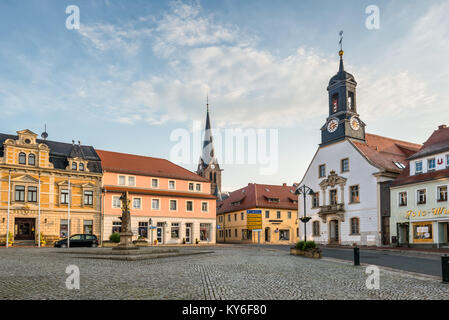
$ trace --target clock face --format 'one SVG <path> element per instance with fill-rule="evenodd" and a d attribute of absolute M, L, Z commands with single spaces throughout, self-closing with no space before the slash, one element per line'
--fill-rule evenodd
<path fill-rule="evenodd" d="M 215 167 L 215 165 L 213 164 L 211 164 L 211 169 L 214 169 Z"/>
<path fill-rule="evenodd" d="M 356 117 L 352 117 L 350 120 L 350 125 L 352 129 L 357 131 L 357 129 L 358 131 L 360 127 L 360 123 L 359 121 Z"/>
<path fill-rule="evenodd" d="M 329 133 L 332 133 L 337 130 L 338 126 L 338 121 L 337 119 L 333 119 L 328 122 L 327 129 Z"/>

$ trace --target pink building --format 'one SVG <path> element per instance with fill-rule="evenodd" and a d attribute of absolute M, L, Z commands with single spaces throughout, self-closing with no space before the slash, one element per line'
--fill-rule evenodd
<path fill-rule="evenodd" d="M 192 243 L 199 242 L 215 243 L 216 213 L 216 199 L 211 193 L 210 181 L 165 159 L 156 158 L 106 151 L 96 150 L 102 161 L 103 173 L 103 192 L 102 201 L 103 221 L 102 234 L 103 240 L 108 240 L 110 235 L 121 230 L 121 209 L 120 194 L 128 190 L 131 202 L 131 219 L 132 229 L 136 239 L 140 236 L 150 241 L 156 240 L 163 244 Z"/>

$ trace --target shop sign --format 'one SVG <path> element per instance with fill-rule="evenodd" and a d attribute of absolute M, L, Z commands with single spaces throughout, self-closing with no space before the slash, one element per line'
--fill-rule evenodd
<path fill-rule="evenodd" d="M 430 210 L 420 210 L 416 211 L 412 210 L 407 211 L 405 215 L 405 218 L 410 219 L 408 218 L 421 217 L 432 216 L 449 215 L 449 210 L 444 207 L 439 207 L 441 208 L 434 208 Z"/>

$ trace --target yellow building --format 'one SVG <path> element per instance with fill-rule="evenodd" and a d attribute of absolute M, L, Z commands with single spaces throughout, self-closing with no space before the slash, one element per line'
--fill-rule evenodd
<path fill-rule="evenodd" d="M 56 240 L 67 236 L 68 230 L 68 218 L 70 214 L 70 234 L 83 233 L 100 234 L 101 216 L 100 200 L 102 175 L 101 162 L 93 147 L 72 143 L 63 143 L 46 140 L 47 134 L 43 133 L 43 139 L 38 139 L 36 134 L 28 130 L 17 131 L 17 135 L 0 134 L 0 243 L 5 243 L 7 229 L 11 233 L 16 243 L 37 243 L 39 230 L 49 245 Z"/>
<path fill-rule="evenodd" d="M 297 213 L 298 201 L 294 186 L 288 186 L 285 184 L 281 186 L 254 184 L 251 183 L 247 186 L 233 192 L 224 200 L 217 203 L 217 242 L 226 243 L 258 243 L 258 232 L 251 231 L 248 227 L 248 213 L 260 211 L 262 216 L 262 228 L 260 234 L 260 243 L 273 244 L 290 244 L 298 242 L 298 218 Z"/>

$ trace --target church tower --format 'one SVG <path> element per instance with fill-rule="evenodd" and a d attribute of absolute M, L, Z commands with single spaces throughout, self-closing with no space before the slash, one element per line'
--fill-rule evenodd
<path fill-rule="evenodd" d="M 329 116 L 327 117 L 325 125 L 321 129 L 322 142 L 320 146 L 329 144 L 349 138 L 365 141 L 365 124 L 361 121 L 357 112 L 357 106 L 356 89 L 357 83 L 354 76 L 344 70 L 343 57 L 344 52 L 341 49 L 339 52 L 340 60 L 338 73 L 331 78 L 327 89 L 329 97 Z M 342 39 L 341 37 L 340 44 Z"/>
<path fill-rule="evenodd" d="M 207 100 L 207 109 L 205 131 L 202 153 L 198 165 L 197 174 L 211 181 L 211 193 L 221 200 L 221 170 L 216 157 L 214 149 L 212 132 L 211 128 L 209 110 L 209 105 Z"/>

